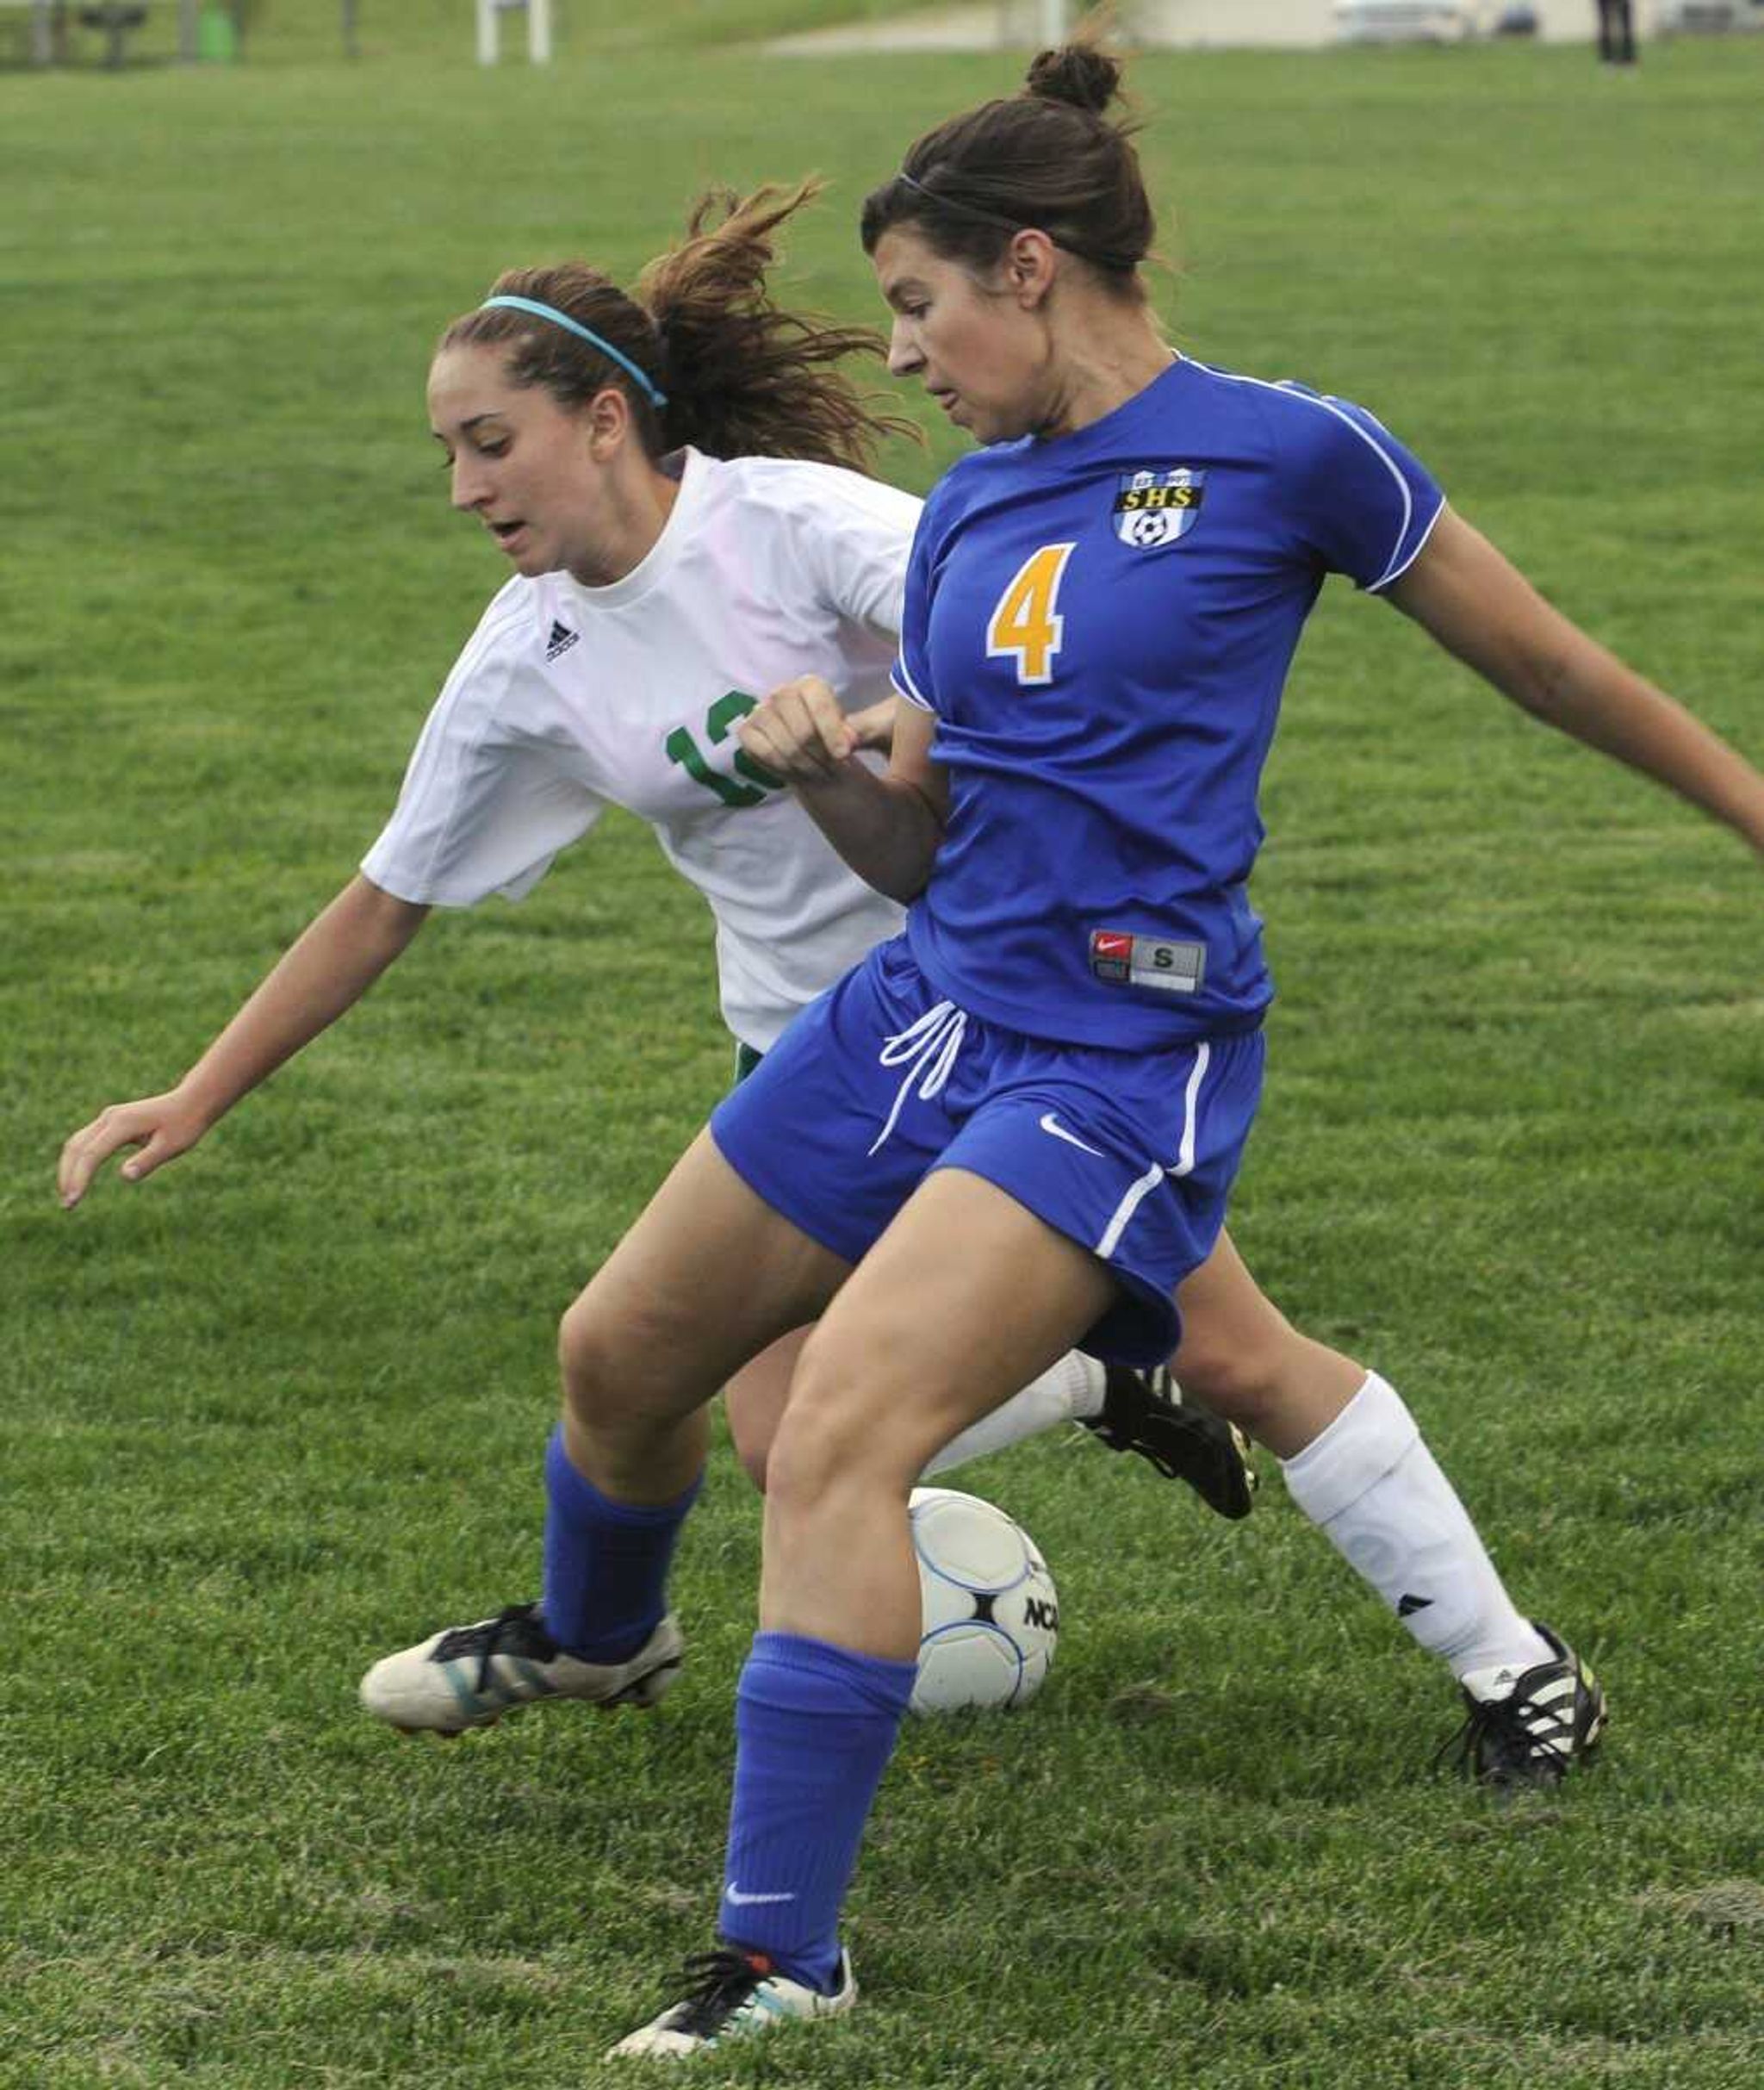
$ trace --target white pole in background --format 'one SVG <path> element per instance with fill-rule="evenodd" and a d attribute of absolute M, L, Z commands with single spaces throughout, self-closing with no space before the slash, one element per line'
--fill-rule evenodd
<path fill-rule="evenodd" d="M 512 8 L 524 6 L 527 16 L 527 37 L 529 60 L 535 64 L 550 64 L 553 49 L 550 0 L 476 0 L 476 45 L 478 62 L 485 66 L 497 64 L 500 53 L 500 14 Z"/>

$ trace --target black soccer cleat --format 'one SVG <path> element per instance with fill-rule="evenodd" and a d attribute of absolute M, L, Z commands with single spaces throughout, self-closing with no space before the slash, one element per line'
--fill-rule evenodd
<path fill-rule="evenodd" d="M 1085 1428 L 1115 1451 L 1138 1452 L 1167 1478 L 1184 1480 L 1214 1512 L 1232 1521 L 1248 1516 L 1260 1481 L 1249 1459 L 1249 1444 L 1237 1426 L 1198 1407 L 1184 1406 L 1179 1388 L 1165 1365 L 1143 1371 L 1111 1364 L 1106 1367 L 1105 1399 L 1101 1414 L 1084 1419 Z"/>
<path fill-rule="evenodd" d="M 1463 1726 L 1441 1747 L 1435 1762 L 1449 1762 L 1476 1782 L 1506 1790 L 1556 1788 L 1575 1763 L 1586 1761 L 1597 1746 L 1608 1717 L 1605 1692 L 1593 1672 L 1550 1628 L 1535 1620 L 1532 1625 L 1554 1651 L 1553 1658 L 1519 1672 L 1497 1671 L 1464 1680 L 1464 1697 L 1469 1711 Z M 1492 1686 L 1499 1695 L 1483 1695 Z"/>

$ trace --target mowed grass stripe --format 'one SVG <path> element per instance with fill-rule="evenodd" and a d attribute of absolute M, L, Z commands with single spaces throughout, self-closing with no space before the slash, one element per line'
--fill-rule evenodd
<path fill-rule="evenodd" d="M 0 494 L 14 610 L 0 628 L 9 880 L 0 984 L 5 1036 L 0 1546 L 12 1626 L 0 1737 L 0 2085 L 556 2085 L 624 2080 L 596 2056 L 660 2000 L 672 1962 L 706 1942 L 727 1801 L 731 1689 L 754 1615 L 756 1508 L 724 1453 L 681 1552 L 688 1670 L 654 1719 L 532 1715 L 449 1749 L 400 1745 L 356 1713 L 354 1680 L 374 1654 L 531 1591 L 554 1316 L 613 1242 L 728 1078 L 704 914 L 634 823 L 613 818 L 521 906 L 436 922 L 363 1008 L 155 1183 L 55 1211 L 53 1151 L 99 1102 L 171 1082 L 371 839 L 433 691 L 500 569 L 444 504 L 420 401 L 432 339 L 505 263 L 580 250 L 626 277 L 670 234 L 699 183 L 825 171 L 834 191 L 792 242 L 792 290 L 842 315 L 877 314 L 852 217 L 916 129 L 1015 77 L 993 58 L 796 65 L 674 51 L 481 74 L 441 44 L 420 61 L 0 80 L 0 135 L 30 176 L 9 220 L 3 270 L 18 407 Z M 970 1476 L 1035 1532 L 1059 1576 L 1068 1633 L 1047 1691 L 1023 1720 L 911 1727 L 890 1776 L 853 1905 L 864 2007 L 853 2020 L 708 2072 L 827 2084 L 1749 2087 L 1761 1980 L 1758 1268 L 1761 979 L 1756 862 L 1695 817 L 1518 717 L 1387 612 L 1330 589 L 1304 646 L 1264 796 L 1272 835 L 1257 883 L 1283 992 L 1236 1230 L 1281 1303 L 1402 1386 L 1512 1581 L 1606 1676 L 1617 1714 L 1604 1765 L 1557 1803 L 1501 1811 L 1425 1771 L 1456 1717 L 1450 1692 L 1269 1484 L 1241 1530 L 1086 1442 L 1032 1445 Z M 1208 359 L 1364 399 L 1556 598 L 1757 755 L 1760 522 L 1755 126 L 1764 47 L 1680 42 L 1613 83 L 1575 50 L 1148 58 L 1138 63 L 1181 339 Z M 954 451 L 942 430 L 889 467 L 922 487 Z"/>

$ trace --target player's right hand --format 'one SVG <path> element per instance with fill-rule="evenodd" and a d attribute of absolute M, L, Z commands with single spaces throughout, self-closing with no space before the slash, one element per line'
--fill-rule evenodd
<path fill-rule="evenodd" d="M 81 1200 L 103 1162 L 123 1148 L 140 1148 L 119 1172 L 128 1181 L 140 1180 L 188 1149 L 202 1137 L 208 1125 L 176 1092 L 108 1107 L 65 1141 L 59 1160 L 58 1187 L 62 1207 L 71 1209 Z"/>
<path fill-rule="evenodd" d="M 775 688 L 756 708 L 741 719 L 736 729 L 743 750 L 752 760 L 796 785 L 827 782 L 842 774 L 859 744 L 859 737 L 847 720 L 831 687 L 819 676 L 805 675 Z"/>

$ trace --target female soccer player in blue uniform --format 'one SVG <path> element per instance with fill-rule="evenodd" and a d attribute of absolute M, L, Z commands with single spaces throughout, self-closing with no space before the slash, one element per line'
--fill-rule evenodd
<path fill-rule="evenodd" d="M 1157 332 L 1138 278 L 1152 221 L 1131 147 L 1105 117 L 1119 69 L 1080 47 L 1038 59 L 1027 93 L 940 126 L 866 205 L 863 236 L 894 318 L 891 357 L 985 446 L 951 471 L 927 503 L 910 563 L 898 686 L 907 703 L 885 779 L 853 762 L 851 731 L 813 677 L 783 687 L 740 728 L 748 755 L 781 775 L 853 868 L 909 906 L 907 925 L 793 1024 L 755 1077 L 730 1096 L 566 1322 L 573 1449 L 610 1499 L 662 1506 L 696 1474 L 692 1419 L 725 1361 L 817 1313 L 771 1452 L 760 1630 L 742 1677 L 720 1949 L 691 1963 L 684 1995 L 616 2051 L 678 2056 L 781 2020 L 838 2014 L 856 1994 L 837 1920 L 867 1812 L 910 1690 L 918 1614 L 905 1497 L 929 1452 L 1071 1343 L 1145 1361 L 1246 1329 L 1264 1383 L 1242 1410 L 1282 1454 L 1292 1492 L 1424 1639 L 1455 1660 L 1481 1639 L 1465 1749 L 1486 1776 L 1551 1780 L 1598 1739 L 1603 1695 L 1563 1642 L 1514 1614 L 1400 1398 L 1382 1379 L 1288 1328 L 1258 1295 L 1220 1230 L 1260 1086 L 1268 977 L 1245 884 L 1261 837 L 1256 790 L 1291 652 L 1325 575 L 1336 570 L 1389 599 L 1518 703 L 1664 782 L 1764 848 L 1764 777 L 1552 610 L 1445 501 L 1423 467 L 1363 408 L 1177 358 Z"/>
<path fill-rule="evenodd" d="M 886 742 L 907 557 L 920 503 L 865 471 L 878 439 L 901 424 L 856 388 L 844 359 L 881 345 L 870 329 L 829 325 L 780 308 L 767 283 L 778 230 L 815 190 L 810 184 L 701 202 L 684 240 L 644 271 L 635 297 L 581 263 L 505 274 L 488 302 L 452 326 L 430 373 L 433 429 L 450 455 L 451 495 L 512 569 L 458 658 L 413 752 L 396 809 L 360 868 L 174 1088 L 109 1107 L 66 1141 L 59 1175 L 64 1204 L 78 1204 L 109 1156 L 134 1148 L 122 1173 L 140 1181 L 197 1143 L 249 1091 L 344 1015 L 410 945 L 432 911 L 525 895 L 612 804 L 637 813 L 712 911 L 722 1011 L 744 1063 L 761 1060 L 792 1017 L 900 924 L 900 910 L 843 867 L 783 782 L 739 754 L 732 722 L 771 687 L 813 662 L 868 743 Z M 655 1698 L 679 1664 L 673 1623 L 647 1622 L 629 1662 L 578 1661 L 609 1639 L 603 1616 L 580 1645 L 568 1545 L 559 1542 L 545 1600 L 442 1636 L 445 1653 L 376 1665 L 367 1701 L 396 1725 L 460 1731 L 536 1696 Z M 937 1456 L 942 1468 L 1071 1416 L 1194 1484 L 1217 1508 L 1242 1515 L 1253 1478 L 1230 1426 L 1158 1397 L 1138 1375 L 1071 1354 Z M 755 1470 L 794 1354 L 786 1341 L 730 1384 L 730 1425 Z M 555 1454 L 550 1470 L 563 1524 L 576 1490 L 568 1460 Z"/>

